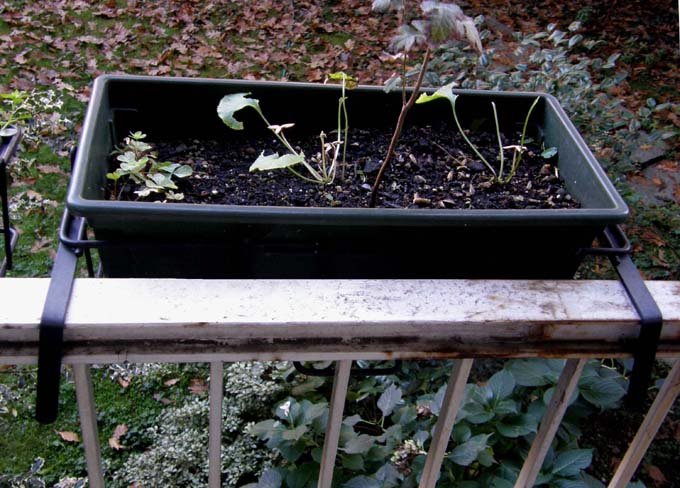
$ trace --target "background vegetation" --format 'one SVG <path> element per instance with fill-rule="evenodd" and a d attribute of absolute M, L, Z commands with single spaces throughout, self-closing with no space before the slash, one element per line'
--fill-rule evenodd
<path fill-rule="evenodd" d="M 11 170 L 11 217 L 21 236 L 11 276 L 47 276 L 56 249 L 56 230 L 70 170 L 69 153 L 75 146 L 93 79 L 101 73 L 117 73 L 322 82 L 327 74 L 343 70 L 366 84 L 383 84 L 399 71 L 399 62 L 385 50 L 397 21 L 393 16 L 376 16 L 367 1 L 217 1 L 207 2 L 65 1 L 32 2 L 9 0 L 0 7 L 0 92 L 33 91 L 38 112 Z M 460 45 L 436 52 L 427 82 L 432 85 L 453 80 L 465 87 L 544 90 L 557 96 L 631 207 L 634 215 L 626 229 L 635 246 L 635 260 L 649 279 L 680 279 L 680 230 L 677 135 L 680 119 L 677 95 L 678 77 L 677 4 L 672 1 L 536 2 L 470 0 L 463 6 L 468 15 L 476 15 L 490 65 L 481 70 L 478 56 Z M 95 387 L 107 473 L 114 486 L 189 486 L 205 480 L 206 368 L 201 366 L 121 365 L 94 369 Z M 277 479 L 291 486 L 305 486 L 308 472 L 296 472 L 299 460 L 270 432 L 284 426 L 294 441 L 313 446 L 323 413 L 325 382 L 293 376 L 286 365 L 238 365 L 228 367 L 226 388 L 239 399 L 225 404 L 225 484 L 256 483 L 258 473 L 273 465 L 258 486 L 276 486 Z M 436 417 L 437 378 L 448 370 L 446 365 L 409 364 L 402 376 L 377 379 L 371 384 L 353 384 L 352 415 L 360 416 L 343 445 L 341 478 L 351 486 L 384 486 L 389 475 L 403 482 L 416 474 L 427 427 Z M 75 486 L 85 474 L 72 385 L 67 368 L 59 423 L 42 427 L 33 421 L 34 368 L 0 366 L 0 484 L 22 486 L 39 477 L 52 486 Z M 452 479 L 475 479 L 490 462 L 489 476 L 504 480 L 503 458 L 503 416 L 496 411 L 500 400 L 512 399 L 527 431 L 517 436 L 529 440 L 532 434 L 529 407 L 542 403 L 543 392 L 529 395 L 521 388 L 549 388 L 549 384 L 522 385 L 511 365 L 479 373 L 472 390 L 486 391 L 495 370 L 505 371 L 505 399 L 498 396 L 488 424 L 468 423 L 469 430 L 457 434 L 458 453 L 453 446 L 447 462 Z M 650 452 L 641 474 L 655 486 L 675 486 L 672 450 Z M 561 437 L 560 444 L 575 451 L 576 478 L 591 460 L 572 430 Z M 369 451 L 389 448 L 392 469 L 359 460 Z M 581 274 L 588 277 L 611 277 L 606 263 L 592 262 Z M 582 393 L 579 401 L 586 410 L 611 406 L 592 402 Z M 285 403 L 300 408 L 301 419 L 280 412 Z M 265 442 L 277 448 L 278 455 L 252 448 Z M 612 395 L 623 380 L 605 381 Z M 416 419 L 396 418 L 416 409 Z M 612 458 L 598 460 L 598 465 L 610 465 Z M 245 425 L 259 425 L 248 435 Z M 412 376 L 427 384 L 416 386 Z M 665 432 L 673 441 L 674 428 Z"/>

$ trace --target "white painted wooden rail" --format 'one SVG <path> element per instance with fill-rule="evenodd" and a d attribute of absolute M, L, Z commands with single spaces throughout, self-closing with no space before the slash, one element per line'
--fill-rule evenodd
<path fill-rule="evenodd" d="M 73 363 L 90 484 L 96 488 L 104 485 L 88 364 L 112 362 L 211 362 L 211 402 L 209 456 L 209 487 L 220 486 L 221 413 L 223 361 L 244 360 L 337 360 L 336 372 L 318 487 L 330 488 L 351 363 L 358 359 L 412 358 L 456 358 L 419 488 L 435 487 L 473 357 L 569 357 L 515 488 L 532 486 L 588 357 L 627 357 L 639 332 L 638 316 L 618 281 L 346 280 L 205 280 L 77 279 L 75 284 L 64 336 L 65 363 Z M 0 363 L 36 363 L 38 326 L 48 283 L 47 279 L 4 279 L 0 280 Z M 676 363 L 609 487 L 625 488 L 680 389 L 680 361 Z M 647 282 L 664 316 L 664 326 L 659 345 L 659 357 L 680 358 L 680 282 Z"/>

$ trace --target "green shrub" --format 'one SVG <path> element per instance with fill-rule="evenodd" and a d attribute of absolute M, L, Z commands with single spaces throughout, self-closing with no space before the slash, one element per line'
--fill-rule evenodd
<path fill-rule="evenodd" d="M 440 363 L 435 365 L 410 362 L 398 376 L 376 377 L 355 381 L 348 396 L 347 413 L 342 426 L 334 479 L 344 487 L 416 487 L 422 471 L 434 428 L 442 407 L 447 369 Z M 485 382 L 468 384 L 443 464 L 438 487 L 475 486 L 512 486 L 520 470 L 564 364 L 563 360 L 511 360 Z M 254 487 L 311 488 L 315 486 L 328 416 L 328 404 L 310 389 L 297 398 L 289 397 L 278 404 L 274 411 L 275 417 L 253 424 L 251 432 L 277 454 L 277 467 L 266 471 L 258 484 L 248 485 Z M 580 486 L 583 472 L 592 462 L 592 450 L 578 448 L 579 422 L 598 409 L 615 407 L 625 393 L 626 380 L 617 372 L 591 360 L 586 367 L 568 411 L 543 465 L 538 482 L 550 486 Z"/>

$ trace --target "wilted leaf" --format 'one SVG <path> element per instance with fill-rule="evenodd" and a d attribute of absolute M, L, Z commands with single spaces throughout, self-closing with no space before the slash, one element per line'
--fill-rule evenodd
<path fill-rule="evenodd" d="M 666 486 L 668 482 L 667 478 L 665 476 L 659 467 L 649 464 L 643 464 L 643 465 L 649 476 L 654 482 L 656 486 Z"/>
<path fill-rule="evenodd" d="M 180 378 L 174 378 L 164 382 L 164 385 L 169 387 L 174 385 L 180 381 Z"/>
<path fill-rule="evenodd" d="M 65 174 L 65 172 L 59 167 L 55 165 L 37 165 L 37 167 L 38 171 L 44 174 Z"/>

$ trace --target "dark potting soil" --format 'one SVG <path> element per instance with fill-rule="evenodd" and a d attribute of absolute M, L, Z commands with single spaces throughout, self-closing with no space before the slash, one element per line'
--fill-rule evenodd
<path fill-rule="evenodd" d="M 526 208 L 578 208 L 579 204 L 565 190 L 556 165 L 556 157 L 546 161 L 541 155 L 542 149 L 535 144 L 528 144 L 516 174 L 508 184 L 492 183 L 492 174 L 472 151 L 456 131 L 442 125 L 404 128 L 392 163 L 381 186 L 377 206 L 389 208 L 446 208 L 503 209 Z M 204 141 L 192 140 L 154 143 L 161 160 L 192 165 L 193 175 L 177 183 L 186 203 L 323 207 L 368 207 L 370 190 L 389 145 L 391 132 L 360 129 L 351 129 L 347 151 L 345 178 L 337 177 L 332 184 L 322 185 L 302 180 L 286 169 L 251 173 L 248 168 L 261 152 L 282 154 L 283 149 L 276 139 Z M 469 136 L 492 166 L 498 168 L 498 143 L 495 135 L 472 132 Z M 317 159 L 320 148 L 318 135 L 297 142 L 309 161 Z M 512 150 L 505 149 L 506 175 L 512 160 Z M 504 146 L 519 143 L 519 134 L 502 141 Z M 301 164 L 294 168 L 307 177 L 306 171 Z M 295 145 L 295 135 L 287 134 L 288 139 Z M 129 197 L 137 196 L 129 190 Z"/>

